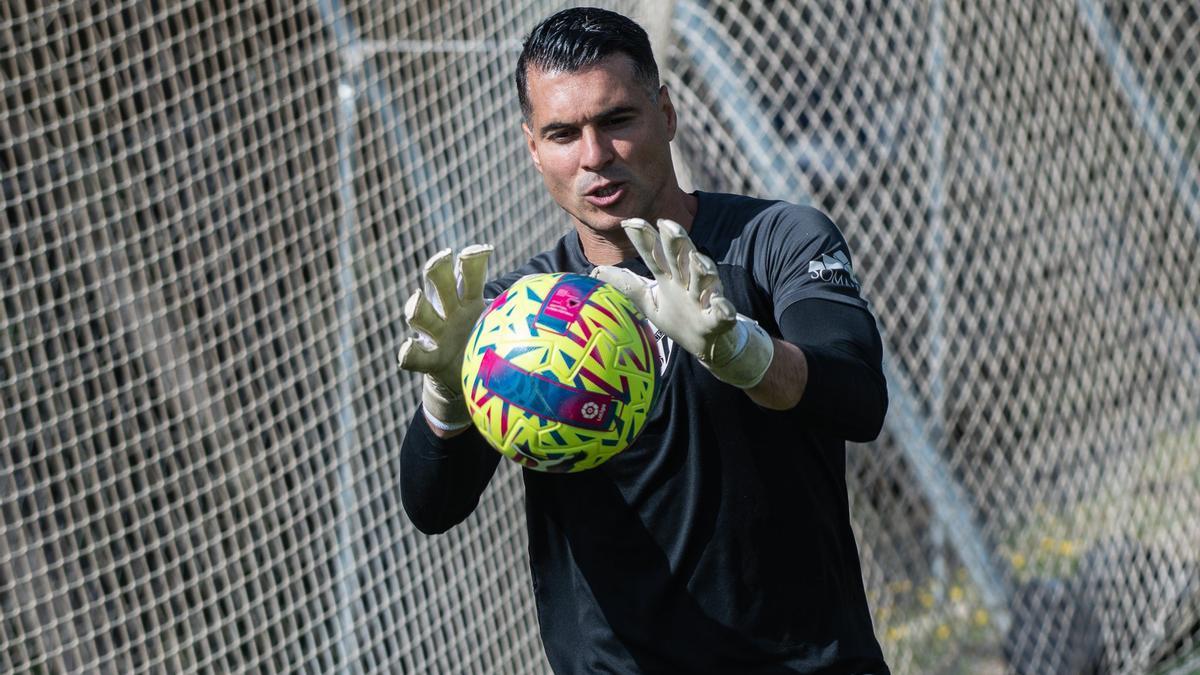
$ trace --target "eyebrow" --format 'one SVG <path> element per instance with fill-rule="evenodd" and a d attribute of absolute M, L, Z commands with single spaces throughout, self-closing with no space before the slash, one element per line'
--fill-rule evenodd
<path fill-rule="evenodd" d="M 601 121 L 624 114 L 637 112 L 637 108 L 633 106 L 615 106 L 600 112 L 594 119 Z M 565 129 L 574 129 L 579 125 L 563 122 L 551 122 L 539 128 L 539 134 L 543 137 L 553 132 Z"/>

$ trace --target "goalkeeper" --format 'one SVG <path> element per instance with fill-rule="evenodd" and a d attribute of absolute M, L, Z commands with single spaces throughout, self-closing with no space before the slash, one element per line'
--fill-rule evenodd
<path fill-rule="evenodd" d="M 815 209 L 735 195 L 682 191 L 677 182 L 668 145 L 676 132 L 676 110 L 658 75 L 646 33 L 629 19 L 607 11 L 583 8 L 558 12 L 531 31 L 518 62 L 516 79 L 528 151 L 550 194 L 574 225 L 552 248 L 485 285 L 488 245 L 437 254 L 424 268 L 427 293 L 417 292 L 405 307 L 409 324 L 431 340 L 407 340 L 400 348 L 400 367 L 424 374 L 423 406 L 412 421 L 401 450 L 403 503 L 412 521 L 424 533 L 441 533 L 472 513 L 500 458 L 471 426 L 457 381 L 467 335 L 485 303 L 525 273 L 589 273 L 616 285 L 640 307 L 661 334 L 663 388 L 660 401 L 635 444 L 597 469 L 572 475 L 523 471 L 531 573 L 544 648 L 556 673 L 888 673 L 873 631 L 849 517 L 845 469 L 845 441 L 869 441 L 878 435 L 888 403 L 877 326 L 856 280 L 845 241 L 834 223 Z"/>

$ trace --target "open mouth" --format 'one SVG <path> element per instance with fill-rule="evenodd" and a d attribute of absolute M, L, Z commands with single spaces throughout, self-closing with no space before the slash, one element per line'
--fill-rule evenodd
<path fill-rule="evenodd" d="M 585 195 L 586 201 L 598 207 L 606 207 L 614 204 L 621 199 L 624 193 L 624 184 L 618 183 L 614 183 L 592 191 Z"/>

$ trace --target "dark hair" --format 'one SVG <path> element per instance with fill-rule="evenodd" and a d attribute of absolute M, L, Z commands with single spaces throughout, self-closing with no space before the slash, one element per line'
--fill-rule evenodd
<path fill-rule="evenodd" d="M 633 60 L 637 80 L 646 87 L 652 99 L 656 99 L 659 86 L 659 75 L 647 33 L 637 23 L 622 15 L 600 8 L 582 7 L 563 10 L 542 21 L 526 38 L 516 69 L 516 82 L 523 118 L 528 121 L 532 112 L 527 89 L 527 71 L 532 68 L 550 72 L 574 72 L 592 65 L 613 54 L 623 53 Z"/>

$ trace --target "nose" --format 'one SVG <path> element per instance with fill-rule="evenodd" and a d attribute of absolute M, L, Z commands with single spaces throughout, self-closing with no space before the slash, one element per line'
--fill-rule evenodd
<path fill-rule="evenodd" d="M 585 128 L 581 135 L 581 167 L 587 170 L 594 171 L 605 167 L 613 161 L 614 153 L 610 139 L 603 133 L 593 128 Z"/>

